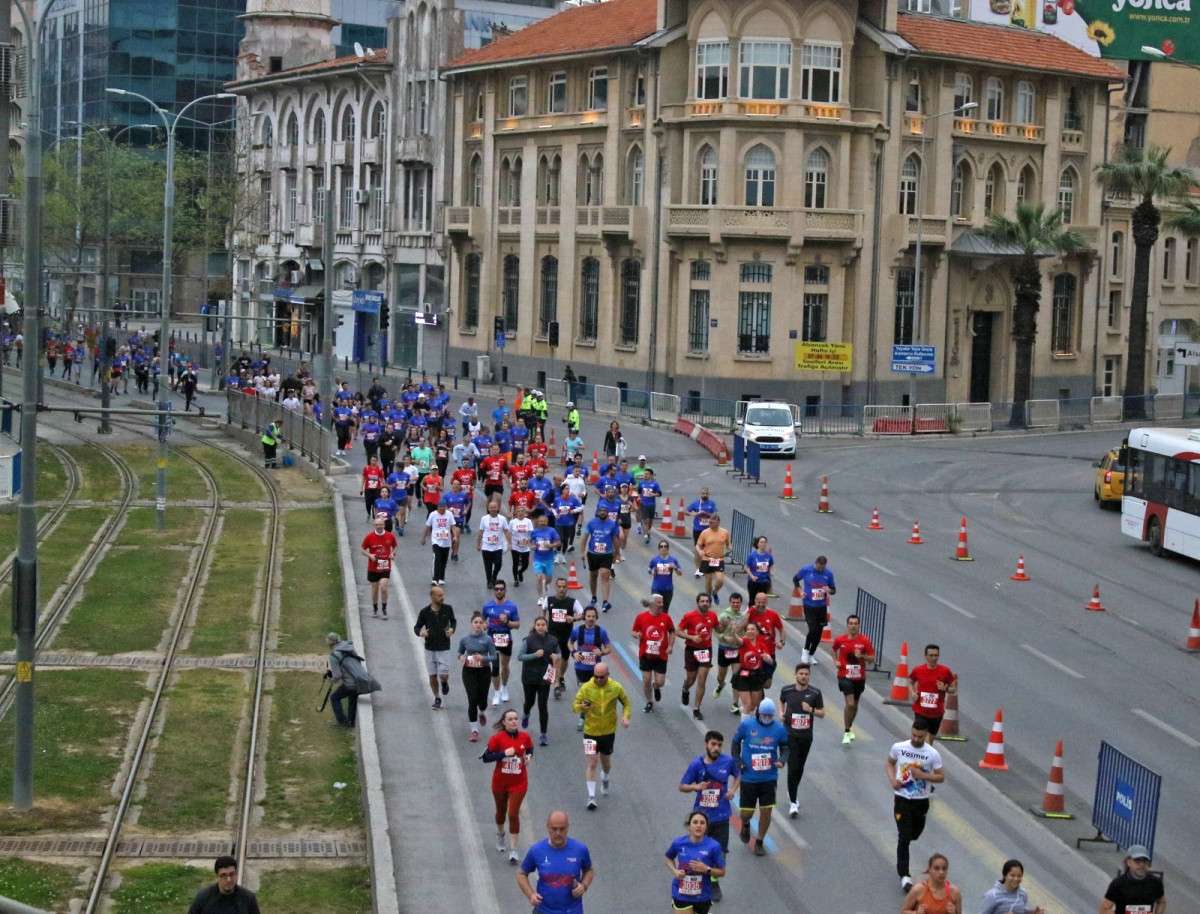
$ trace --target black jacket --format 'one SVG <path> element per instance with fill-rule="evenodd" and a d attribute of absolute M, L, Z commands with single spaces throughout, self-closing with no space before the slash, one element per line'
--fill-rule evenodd
<path fill-rule="evenodd" d="M 445 633 L 447 629 L 453 629 L 457 626 L 453 608 L 450 604 L 443 603 L 440 612 L 435 612 L 430 604 L 420 610 L 414 628 L 414 634 L 418 634 L 423 626 L 428 628 L 428 636 L 425 640 L 425 649 L 429 651 L 450 651 L 450 636 Z"/>
<path fill-rule="evenodd" d="M 518 658 L 522 663 L 522 669 L 521 680 L 523 684 L 535 684 L 543 678 L 550 661 L 557 658 L 560 650 L 558 642 L 555 636 L 548 633 L 543 636 L 532 630 L 523 642 Z M 530 657 L 526 659 L 528 655 L 536 653 L 540 649 L 544 652 L 542 657 Z"/>
<path fill-rule="evenodd" d="M 255 894 L 239 885 L 231 895 L 222 895 L 215 883 L 199 891 L 188 910 L 188 914 L 261 914 Z"/>

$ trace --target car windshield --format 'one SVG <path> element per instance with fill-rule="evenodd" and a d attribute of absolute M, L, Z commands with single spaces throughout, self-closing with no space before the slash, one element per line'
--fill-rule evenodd
<path fill-rule="evenodd" d="M 792 415 L 790 410 L 782 408 L 760 408 L 747 411 L 745 422 L 748 425 L 773 427 L 784 427 L 793 425 Z"/>

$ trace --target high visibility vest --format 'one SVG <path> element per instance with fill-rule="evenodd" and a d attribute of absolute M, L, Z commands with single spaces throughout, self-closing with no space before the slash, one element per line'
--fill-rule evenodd
<path fill-rule="evenodd" d="M 278 444 L 278 432 L 277 432 L 274 424 L 270 424 L 264 432 L 261 438 L 261 442 L 265 445 L 274 446 Z"/>

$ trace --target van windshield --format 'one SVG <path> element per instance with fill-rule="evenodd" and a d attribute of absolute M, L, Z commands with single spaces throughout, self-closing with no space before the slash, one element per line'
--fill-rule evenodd
<path fill-rule="evenodd" d="M 789 427 L 793 425 L 792 415 L 790 409 L 780 408 L 759 408 L 757 409 L 748 409 L 744 424 L 754 426 L 779 427 Z"/>

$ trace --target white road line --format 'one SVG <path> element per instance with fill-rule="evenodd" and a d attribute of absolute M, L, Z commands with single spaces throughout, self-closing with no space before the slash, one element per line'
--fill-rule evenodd
<path fill-rule="evenodd" d="M 856 528 L 858 528 L 860 525 L 854 522 L 844 519 L 839 518 L 840 522 L 849 526 Z"/>
<path fill-rule="evenodd" d="M 826 543 L 831 542 L 829 538 L 806 526 L 801 528 L 802 530 L 821 541 Z"/>
<path fill-rule="evenodd" d="M 934 593 L 928 594 L 932 599 L 946 607 L 970 619 L 977 619 L 976 615 L 952 602 Z"/>
<path fill-rule="evenodd" d="M 864 556 L 858 556 L 859 560 L 877 569 L 878 570 L 891 576 L 898 576 L 896 572 Z"/>
<path fill-rule="evenodd" d="M 1156 717 L 1148 712 L 1138 708 L 1133 708 L 1132 713 L 1140 717 L 1146 721 L 1178 739 L 1186 745 L 1193 749 L 1200 748 L 1200 740 L 1195 739 Z"/>
<path fill-rule="evenodd" d="M 1027 652 L 1055 668 L 1068 675 L 1081 680 L 1085 678 L 1084 674 L 1080 673 L 1050 656 L 1028 644 L 1022 642 L 1021 647 Z"/>
<path fill-rule="evenodd" d="M 791 512 L 787 505 L 783 501 L 777 502 L 777 503 L 782 514 L 786 516 L 790 516 Z"/>

